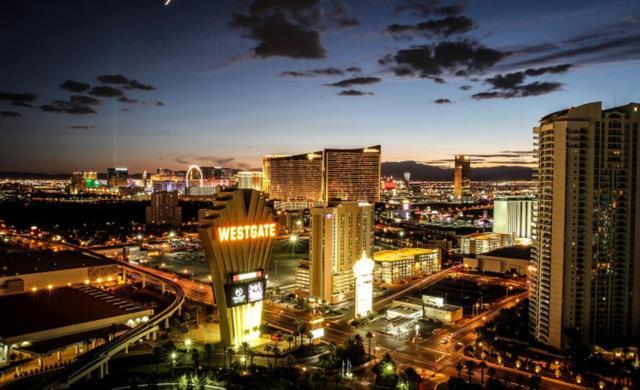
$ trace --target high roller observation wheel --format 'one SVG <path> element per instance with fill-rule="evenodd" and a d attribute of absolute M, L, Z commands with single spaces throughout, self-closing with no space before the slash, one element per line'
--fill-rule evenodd
<path fill-rule="evenodd" d="M 200 168 L 196 165 L 190 165 L 187 171 L 186 178 L 186 187 L 190 187 L 190 176 L 192 175 L 192 171 L 194 170 L 198 171 L 198 172 L 200 176 L 199 183 L 200 181 L 200 187 L 204 187 L 204 181 L 203 174 Z"/>

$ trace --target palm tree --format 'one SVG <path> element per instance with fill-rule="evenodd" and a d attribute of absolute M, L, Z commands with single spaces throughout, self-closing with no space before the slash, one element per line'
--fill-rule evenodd
<path fill-rule="evenodd" d="M 274 360 L 275 360 L 274 364 L 277 368 L 278 364 L 278 355 L 280 351 L 276 343 L 272 348 L 272 351 L 274 355 Z"/>
<path fill-rule="evenodd" d="M 406 379 L 408 383 L 409 390 L 412 390 L 417 389 L 422 378 L 420 376 L 413 367 L 409 367 L 404 370 L 404 376 Z"/>
<path fill-rule="evenodd" d="M 484 372 L 487 367 L 487 364 L 483 361 L 481 361 L 478 365 L 479 369 L 480 367 L 481 374 L 480 372 L 481 380 L 481 387 L 483 386 L 484 380 Z"/>
<path fill-rule="evenodd" d="M 240 346 L 242 352 L 245 360 L 244 363 L 244 367 L 246 370 L 246 363 L 249 353 L 250 355 L 251 349 L 249 343 L 245 341 L 246 342 L 242 342 Z"/>
<path fill-rule="evenodd" d="M 156 367 L 156 375 L 160 374 L 159 373 L 159 369 L 160 361 L 162 353 L 162 349 L 158 346 L 157 346 L 153 348 L 153 356 L 155 361 Z"/>
<path fill-rule="evenodd" d="M 210 362 L 211 354 L 213 350 L 213 346 L 209 343 L 205 343 L 204 348 L 207 358 L 207 368 L 211 367 L 210 366 Z"/>
<path fill-rule="evenodd" d="M 473 361 L 469 360 L 467 361 L 465 361 L 464 365 L 467 371 L 468 377 L 468 383 L 471 384 L 472 384 L 472 377 L 473 371 L 475 367 L 475 363 Z"/>
<path fill-rule="evenodd" d="M 235 349 L 232 347 L 227 347 L 225 351 L 227 352 L 224 352 L 228 355 L 229 359 L 229 368 L 231 368 L 232 364 L 233 357 L 235 354 Z"/>
<path fill-rule="evenodd" d="M 496 374 L 496 369 L 493 367 L 489 367 L 487 371 L 488 377 L 490 382 L 495 376 Z"/>
<path fill-rule="evenodd" d="M 458 373 L 458 378 L 461 379 L 461 374 L 463 367 L 462 363 L 461 362 L 457 362 L 455 366 L 456 369 Z"/>
<path fill-rule="evenodd" d="M 291 350 L 291 344 L 293 340 L 294 342 L 294 339 L 292 335 L 287 335 L 285 340 L 288 342 L 288 350 Z"/>
<path fill-rule="evenodd" d="M 332 357 L 335 357 L 335 352 L 336 354 L 337 347 L 336 343 L 332 341 L 329 345 L 329 350 Z"/>
<path fill-rule="evenodd" d="M 303 342 L 303 337 L 307 334 L 308 330 L 308 327 L 306 323 L 302 322 L 298 324 L 297 330 L 300 335 L 301 339 L 301 347 L 304 343 Z"/>
<path fill-rule="evenodd" d="M 298 337 L 300 333 L 299 333 L 296 328 L 292 333 L 294 344 L 294 348 L 297 348 L 297 337 Z"/>
<path fill-rule="evenodd" d="M 266 352 L 267 358 L 267 364 L 269 367 L 269 359 L 270 357 L 269 352 L 273 351 L 272 350 L 272 346 L 270 344 L 266 344 L 264 347 L 264 351 Z"/>
<path fill-rule="evenodd" d="M 365 338 L 366 337 L 368 341 L 368 351 L 369 359 L 373 358 L 372 357 L 371 350 L 371 343 L 373 336 L 372 332 L 371 331 L 367 331 Z"/>
<path fill-rule="evenodd" d="M 313 340 L 313 334 L 310 332 L 309 331 L 306 335 L 306 336 L 308 339 L 309 345 L 311 345 Z"/>
<path fill-rule="evenodd" d="M 529 379 L 529 388 L 533 390 L 538 389 L 542 381 L 540 376 L 536 374 L 537 375 L 532 375 Z"/>

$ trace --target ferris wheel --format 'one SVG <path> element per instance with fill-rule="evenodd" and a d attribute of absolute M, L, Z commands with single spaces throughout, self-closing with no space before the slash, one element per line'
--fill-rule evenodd
<path fill-rule="evenodd" d="M 196 165 L 190 165 L 187 171 L 186 178 L 186 187 L 190 187 L 194 186 L 203 187 L 204 183 L 203 174 L 200 168 Z"/>

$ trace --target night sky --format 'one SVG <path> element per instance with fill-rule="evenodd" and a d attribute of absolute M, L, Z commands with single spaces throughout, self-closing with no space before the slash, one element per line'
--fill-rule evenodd
<path fill-rule="evenodd" d="M 263 154 L 308 152 L 328 147 L 351 147 L 382 144 L 384 161 L 416 160 L 434 164 L 449 164 L 454 153 L 472 154 L 476 165 L 525 164 L 532 148 L 531 130 L 541 116 L 560 109 L 592 101 L 602 101 L 605 107 L 640 100 L 640 8 L 637 0 L 619 1 L 484 1 L 450 2 L 431 0 L 249 0 L 243 1 L 197 0 L 147 0 L 19 1 L 0 3 L 0 170 L 56 173 L 77 170 L 104 170 L 110 166 L 127 166 L 132 172 L 162 168 L 185 169 L 188 164 L 258 168 Z"/>

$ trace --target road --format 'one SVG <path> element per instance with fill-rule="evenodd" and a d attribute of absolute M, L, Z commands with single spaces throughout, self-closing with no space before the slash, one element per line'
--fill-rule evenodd
<path fill-rule="evenodd" d="M 388 352 L 400 368 L 412 367 L 422 374 L 428 388 L 435 388 L 440 383 L 446 382 L 449 377 L 457 376 L 456 363 L 465 360 L 472 360 L 462 354 L 464 346 L 473 343 L 475 339 L 474 329 L 497 316 L 501 309 L 513 307 L 529 293 L 523 293 L 505 298 L 492 306 L 489 310 L 455 325 L 447 331 L 416 342 L 412 342 L 376 332 L 372 341 L 372 352 L 378 359 Z M 265 322 L 286 330 L 295 330 L 300 320 L 308 321 L 312 315 L 265 301 L 263 318 Z M 365 351 L 368 347 L 366 330 L 355 328 L 341 321 L 326 321 L 323 342 L 341 344 L 358 334 L 364 339 Z M 443 275 L 438 274 L 426 278 L 421 281 L 402 290 L 376 300 L 373 306 L 379 309 L 387 305 L 394 299 L 409 294 L 437 282 L 456 269 L 451 269 Z M 540 389 L 582 389 L 583 387 L 544 377 Z M 496 370 L 498 378 L 514 378 L 520 374 L 527 379 L 531 374 L 510 368 L 486 363 Z M 475 382 L 480 383 L 480 373 L 477 368 L 473 373 L 472 377 Z M 441 344 L 444 337 L 450 338 L 448 344 Z M 465 368 L 462 373 L 465 380 L 468 378 Z M 485 382 L 489 378 L 485 370 L 484 377 Z M 463 344 L 456 348 L 456 343 Z M 366 376 L 367 370 L 363 370 Z"/>

